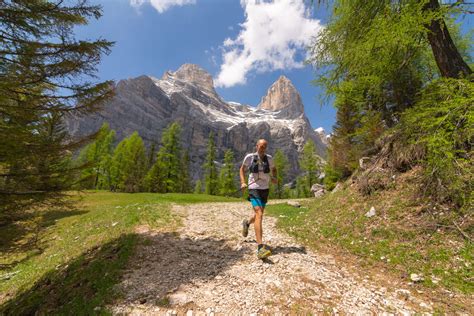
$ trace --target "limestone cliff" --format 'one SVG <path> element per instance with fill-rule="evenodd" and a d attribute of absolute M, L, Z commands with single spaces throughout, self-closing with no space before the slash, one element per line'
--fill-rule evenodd
<path fill-rule="evenodd" d="M 246 153 L 254 152 L 256 139 L 265 138 L 269 141 L 269 154 L 273 154 L 278 147 L 287 155 L 290 164 L 288 172 L 291 179 L 298 173 L 298 156 L 307 140 L 312 139 L 316 144 L 319 154 L 324 156 L 326 148 L 319 135 L 312 128 L 304 113 L 304 108 L 298 92 L 287 78 L 281 77 L 271 86 L 267 94 L 257 108 L 232 102 L 225 102 L 215 91 L 211 75 L 197 65 L 185 64 L 175 72 L 167 71 L 161 79 L 145 76 L 118 81 L 114 98 L 104 106 L 100 112 L 86 117 L 70 117 L 65 124 L 72 135 L 85 135 L 96 131 L 103 122 L 108 122 L 111 128 L 116 130 L 118 141 L 129 135 L 134 131 L 138 132 L 148 146 L 153 142 L 159 145 L 162 132 L 170 123 L 176 121 L 181 123 L 183 146 L 189 150 L 192 166 L 192 174 L 195 179 L 201 176 L 201 168 L 206 152 L 206 144 L 209 133 L 213 131 L 216 138 L 219 161 L 223 158 L 225 150 L 230 148 L 234 151 L 237 166 Z"/>

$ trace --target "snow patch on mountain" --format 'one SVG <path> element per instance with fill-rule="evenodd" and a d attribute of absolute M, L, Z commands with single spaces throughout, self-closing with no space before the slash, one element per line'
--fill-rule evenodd
<path fill-rule="evenodd" d="M 279 115 L 281 111 L 274 111 L 258 108 L 232 101 L 224 101 L 223 104 L 227 106 L 226 111 L 205 104 L 195 99 L 187 97 L 190 101 L 203 111 L 211 120 L 221 122 L 228 125 L 227 130 L 231 129 L 235 126 L 244 123 L 251 124 L 257 124 L 261 122 L 265 122 L 271 125 L 275 125 L 288 128 L 292 134 L 295 132 L 297 127 L 294 119 L 282 119 Z M 162 79 L 151 77 L 150 78 L 155 84 L 158 87 L 169 97 L 174 93 L 183 93 L 187 85 L 191 84 L 175 77 L 172 72 L 166 72 Z M 215 99 L 216 95 L 207 95 Z"/>
<path fill-rule="evenodd" d="M 320 136 L 320 137 L 322 141 L 325 145 L 328 145 L 330 139 L 332 135 L 333 134 L 326 134 L 326 132 L 323 127 L 319 127 L 313 130 Z"/>

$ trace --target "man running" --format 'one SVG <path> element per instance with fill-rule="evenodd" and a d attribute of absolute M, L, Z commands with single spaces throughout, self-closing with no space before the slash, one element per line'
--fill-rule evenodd
<path fill-rule="evenodd" d="M 264 259 L 271 255 L 271 251 L 262 243 L 262 226 L 263 214 L 268 197 L 270 179 L 273 183 L 277 183 L 277 171 L 274 165 L 272 156 L 265 154 L 268 142 L 264 139 L 257 140 L 256 153 L 248 154 L 244 159 L 240 171 L 241 188 L 243 192 L 248 186 L 249 192 L 249 199 L 254 209 L 254 215 L 248 220 L 244 220 L 242 224 L 243 228 L 242 233 L 244 237 L 247 237 L 250 224 L 254 223 L 254 229 L 258 246 L 257 251 L 257 258 Z M 245 172 L 249 170 L 248 185 L 245 178 Z M 270 176 L 271 171 L 272 177 Z"/>

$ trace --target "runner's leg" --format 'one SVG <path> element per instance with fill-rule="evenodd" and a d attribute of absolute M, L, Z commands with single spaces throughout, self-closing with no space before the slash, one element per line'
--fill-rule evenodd
<path fill-rule="evenodd" d="M 255 206 L 254 209 L 255 213 L 253 217 L 254 221 L 254 227 L 257 244 L 262 244 L 262 230 L 263 212 L 263 208 L 259 206 Z"/>
<path fill-rule="evenodd" d="M 249 224 L 253 224 L 255 221 L 255 211 L 254 213 L 250 218 L 248 221 Z"/>

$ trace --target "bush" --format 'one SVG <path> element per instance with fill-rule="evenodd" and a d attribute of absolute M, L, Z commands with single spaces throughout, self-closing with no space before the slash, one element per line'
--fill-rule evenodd
<path fill-rule="evenodd" d="M 443 79 L 437 80 L 426 87 L 416 105 L 403 113 L 399 127 L 402 138 L 398 138 L 408 147 L 422 147 L 424 155 L 418 157 L 418 161 L 424 168 L 424 193 L 436 201 L 442 203 L 453 203 L 459 207 L 465 206 L 469 199 L 469 192 L 472 192 L 473 182 L 472 143 L 474 139 L 474 83 L 464 79 Z"/>
<path fill-rule="evenodd" d="M 330 191 L 333 190 L 339 180 L 343 179 L 343 173 L 340 171 L 334 168 L 329 164 L 326 164 L 324 171 L 325 172 L 325 176 L 323 182 L 325 186 L 326 190 Z"/>

